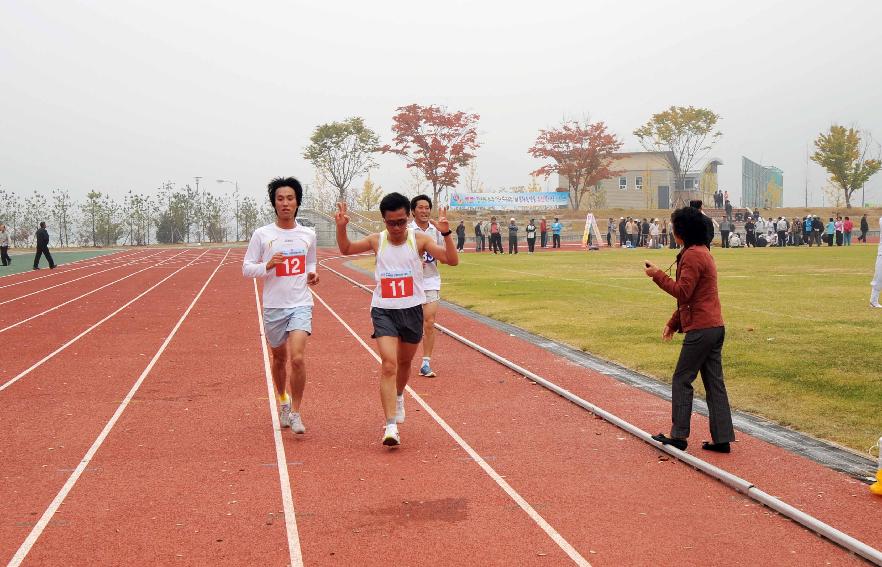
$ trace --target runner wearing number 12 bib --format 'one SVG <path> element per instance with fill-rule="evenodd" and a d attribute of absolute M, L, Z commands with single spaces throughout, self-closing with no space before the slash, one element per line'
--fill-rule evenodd
<path fill-rule="evenodd" d="M 297 225 L 296 214 L 302 199 L 302 187 L 295 178 L 278 178 L 268 185 L 268 195 L 277 216 L 276 222 L 259 228 L 254 231 L 243 262 L 243 276 L 263 280 L 263 327 L 272 351 L 272 375 L 276 387 L 280 427 L 290 427 L 295 434 L 306 433 L 300 411 L 306 376 L 303 356 L 307 338 L 311 333 L 311 324 L 313 300 L 307 286 L 318 283 L 316 268 L 316 235 L 314 229 Z"/>
<path fill-rule="evenodd" d="M 408 228 L 410 201 L 399 193 L 390 193 L 380 201 L 380 209 L 386 228 L 383 232 L 371 234 L 361 240 L 350 242 L 346 229 L 349 221 L 346 203 L 339 203 L 335 217 L 338 247 L 343 255 L 359 254 L 373 250 L 376 256 L 375 287 L 371 302 L 371 316 L 374 329 L 372 337 L 376 339 L 381 361 L 381 375 L 380 394 L 386 421 L 382 443 L 388 446 L 400 445 L 398 425 L 404 421 L 404 391 L 410 375 L 413 358 L 423 334 L 423 305 L 425 298 L 423 271 L 423 255 L 427 253 L 438 261 L 452 266 L 458 264 L 458 256 L 443 209 L 436 225 L 443 237 L 443 246 L 425 234 Z"/>

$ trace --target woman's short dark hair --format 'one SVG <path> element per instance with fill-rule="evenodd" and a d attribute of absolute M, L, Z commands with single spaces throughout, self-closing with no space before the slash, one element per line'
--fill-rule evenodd
<path fill-rule="evenodd" d="M 298 209 L 302 202 L 303 189 L 299 181 L 293 177 L 279 177 L 273 179 L 268 185 L 268 196 L 271 204 L 275 211 L 275 198 L 277 190 L 282 187 L 289 187 L 294 190 L 297 201 Z"/>
<path fill-rule="evenodd" d="M 403 195 L 394 191 L 384 196 L 380 202 L 379 206 L 382 218 L 383 216 L 384 219 L 387 212 L 395 211 L 403 208 L 408 215 L 411 210 L 411 202 Z"/>
<path fill-rule="evenodd" d="M 414 211 L 419 201 L 423 200 L 427 202 L 430 210 L 433 208 L 433 204 L 431 198 L 425 194 L 421 194 L 414 197 L 410 200 L 410 209 Z"/>
<path fill-rule="evenodd" d="M 706 245 L 708 236 L 703 214 L 697 209 L 691 206 L 687 206 L 676 210 L 672 213 L 671 218 L 674 233 L 682 239 L 685 247 L 696 245 Z"/>

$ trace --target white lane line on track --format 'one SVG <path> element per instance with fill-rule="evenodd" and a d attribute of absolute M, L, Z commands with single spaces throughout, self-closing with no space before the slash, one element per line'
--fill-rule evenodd
<path fill-rule="evenodd" d="M 186 265 L 179 268 L 116 310 L 82 332 L 16 376 L 5 383 L 0 385 L 0 392 L 1 392 L 43 364 L 93 330 L 129 306 L 188 266 Z M 205 252 L 204 253 L 193 260 L 200 258 Z"/>
<path fill-rule="evenodd" d="M 435 322 L 435 327 L 443 333 L 475 350 L 506 367 L 554 392 L 565 399 L 589 411 L 630 434 L 690 465 L 701 472 L 744 494 L 831 541 L 837 545 L 862 557 L 878 565 L 882 565 L 882 550 L 877 549 L 847 534 L 777 498 L 766 493 L 750 482 L 690 454 L 659 443 L 651 438 L 650 434 L 619 417 L 591 403 L 550 381 Z M 369 292 L 371 288 L 323 264 L 325 260 L 342 258 L 338 256 L 320 260 L 320 265 L 341 278 Z"/>
<path fill-rule="evenodd" d="M 91 461 L 143 382 L 167 347 L 219 269 L 219 264 L 211 274 L 164 341 L 99 435 L 88 450 L 85 455 L 19 548 L 9 563 L 9 567 L 18 567 L 27 555 L 83 472 Z"/>
<path fill-rule="evenodd" d="M 183 253 L 182 251 L 166 260 L 134 272 L 130 274 L 101 286 L 86 293 L 57 305 L 40 313 L 34 315 L 4 328 L 0 329 L 0 334 L 16 327 L 53 311 L 78 300 L 88 296 L 110 286 L 147 270 L 160 266 L 165 262 Z"/>
<path fill-rule="evenodd" d="M 25 279 L 12 283 L 0 286 L 0 289 L 19 285 L 46 278 L 68 273 L 82 269 L 99 266 L 114 262 L 122 258 L 136 254 L 141 251 L 127 253 L 116 257 L 115 253 L 79 260 L 61 265 L 53 270 L 49 270 L 50 273 Z M 67 269 L 66 267 L 80 262 L 93 261 L 94 262 Z M 15 274 L 10 274 L 1 277 L 12 277 L 16 275 L 27 274 L 33 272 L 20 272 Z"/>
<path fill-rule="evenodd" d="M 29 293 L 7 300 L 0 302 L 0 305 L 11 303 L 34 295 L 78 281 L 109 271 L 124 267 L 133 265 L 145 259 L 160 254 L 157 252 L 146 257 L 100 270 L 86 275 L 82 276 Z"/>
<path fill-rule="evenodd" d="M 584 567 L 591 567 L 589 562 L 556 530 L 499 474 L 450 426 L 408 385 L 406 390 L 423 408 L 469 455 L 499 486 L 572 560 L 577 565 Z M 315 291 L 309 290 L 324 306 L 371 355 L 380 364 L 381 358 Z"/>
<path fill-rule="evenodd" d="M 275 394 L 262 316 L 256 277 L 253 281 L 257 315 L 260 332 L 260 341 L 262 349 L 266 382 L 273 429 L 273 433 L 281 491 L 288 543 L 290 563 L 290 567 L 303 567 L 303 561 L 289 476 L 287 461 L 281 436 L 281 429 L 275 402 Z"/>

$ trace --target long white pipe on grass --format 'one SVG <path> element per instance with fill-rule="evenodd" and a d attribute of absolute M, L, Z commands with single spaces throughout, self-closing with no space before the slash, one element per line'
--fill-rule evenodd
<path fill-rule="evenodd" d="M 609 412 L 585 400 L 569 391 L 441 325 L 436 323 L 435 328 L 501 364 L 552 391 L 571 402 L 585 409 L 646 442 L 680 460 L 788 518 L 800 524 L 851 552 L 855 553 L 877 565 L 882 566 L 882 552 L 859 540 L 759 489 L 752 483 L 690 454 L 654 440 L 649 433 Z M 322 260 L 320 265 L 343 279 L 371 293 L 370 288 L 328 266 L 324 263 L 339 256 Z M 880 467 L 882 467 L 882 456 L 880 456 Z"/>

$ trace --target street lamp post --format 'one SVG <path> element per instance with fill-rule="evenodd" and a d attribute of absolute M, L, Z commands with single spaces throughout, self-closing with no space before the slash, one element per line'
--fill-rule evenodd
<path fill-rule="evenodd" d="M 221 179 L 216 179 L 217 183 L 229 183 L 235 186 L 234 194 L 235 200 L 235 211 L 236 235 L 236 242 L 239 242 L 240 237 L 239 230 L 239 190 L 237 181 L 233 181 Z"/>

